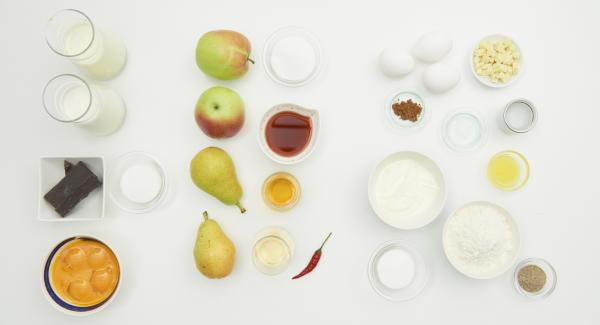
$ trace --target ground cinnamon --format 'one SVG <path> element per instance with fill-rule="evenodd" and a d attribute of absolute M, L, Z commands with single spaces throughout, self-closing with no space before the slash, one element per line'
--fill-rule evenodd
<path fill-rule="evenodd" d="M 422 111 L 422 106 L 417 103 L 412 101 L 412 99 L 409 99 L 406 101 L 397 102 L 392 104 L 392 109 L 395 115 L 399 117 L 403 120 L 407 120 L 412 122 L 416 122 L 420 116 Z"/>

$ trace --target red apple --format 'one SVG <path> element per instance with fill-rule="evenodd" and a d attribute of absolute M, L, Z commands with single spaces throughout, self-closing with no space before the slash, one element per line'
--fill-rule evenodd
<path fill-rule="evenodd" d="M 237 134 L 242 127 L 244 122 L 244 103 L 240 96 L 234 91 L 225 87 L 212 87 L 202 93 L 196 104 L 195 111 L 195 119 L 197 124 L 204 133 L 212 138 L 228 138 Z"/>

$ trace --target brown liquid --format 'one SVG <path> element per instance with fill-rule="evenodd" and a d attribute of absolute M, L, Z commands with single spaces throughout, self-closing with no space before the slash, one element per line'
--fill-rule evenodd
<path fill-rule="evenodd" d="M 290 111 L 286 111 L 275 114 L 268 122 L 265 133 L 267 143 L 271 150 L 280 155 L 286 157 L 291 157 L 296 155 L 303 151 L 309 142 L 311 137 L 312 130 L 312 126 L 310 118 Z"/>

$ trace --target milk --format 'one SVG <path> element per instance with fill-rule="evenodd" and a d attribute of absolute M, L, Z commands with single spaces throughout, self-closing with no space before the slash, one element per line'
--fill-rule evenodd
<path fill-rule="evenodd" d="M 65 91 L 60 100 L 59 108 L 67 119 L 73 121 L 73 123 L 95 135 L 107 135 L 112 133 L 119 129 L 123 123 L 126 113 L 125 104 L 120 95 L 115 91 L 107 87 L 96 85 L 91 85 L 88 87 L 84 85 L 77 85 Z M 91 104 L 90 101 L 90 90 L 91 92 Z"/>
<path fill-rule="evenodd" d="M 64 50 L 67 55 L 71 55 L 71 60 L 82 70 L 87 74 L 92 77 L 99 80 L 105 80 L 113 78 L 118 75 L 125 65 L 127 58 L 127 51 L 123 42 L 111 32 L 92 30 L 91 24 L 87 23 L 83 23 L 72 26 L 65 34 L 64 41 Z"/>

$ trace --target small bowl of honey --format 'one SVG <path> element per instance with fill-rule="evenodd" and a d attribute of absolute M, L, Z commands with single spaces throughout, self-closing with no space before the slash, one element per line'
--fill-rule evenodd
<path fill-rule="evenodd" d="M 286 172 L 277 172 L 268 177 L 263 184 L 262 191 L 263 199 L 267 206 L 278 211 L 287 211 L 294 207 L 299 201 L 301 190 L 299 183 L 294 176 Z"/>
<path fill-rule="evenodd" d="M 121 273 L 119 262 L 113 250 L 103 242 L 95 238 L 87 236 L 77 236 L 65 239 L 56 245 L 45 260 L 42 273 L 42 290 L 49 302 L 57 309 L 66 314 L 80 316 L 96 313 L 106 307 L 114 298 L 119 288 Z"/>
<path fill-rule="evenodd" d="M 318 111 L 302 107 L 298 105 L 285 103 L 277 105 L 268 110 L 263 117 L 260 124 L 258 140 L 262 151 L 270 158 L 276 162 L 283 164 L 295 164 L 305 159 L 311 154 L 315 147 L 318 134 L 319 124 L 319 118 Z"/>

